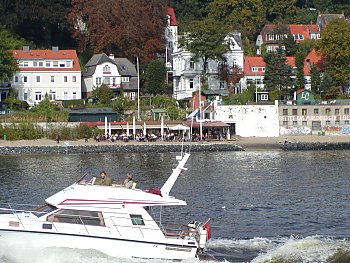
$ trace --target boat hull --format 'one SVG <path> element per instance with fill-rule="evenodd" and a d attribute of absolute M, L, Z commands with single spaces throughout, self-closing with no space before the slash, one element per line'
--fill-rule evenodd
<path fill-rule="evenodd" d="M 15 246 L 19 249 L 36 248 L 36 249 L 57 247 L 64 248 L 90 250 L 96 250 L 113 257 L 130 258 L 164 259 L 176 260 L 180 260 L 197 257 L 196 256 L 197 249 L 195 245 L 182 245 L 174 243 L 165 243 L 137 240 L 120 239 L 92 236 L 88 236 L 72 234 L 66 234 L 28 231 L 22 230 L 14 230 L 0 229 L 0 243 L 5 244 L 8 246 Z"/>

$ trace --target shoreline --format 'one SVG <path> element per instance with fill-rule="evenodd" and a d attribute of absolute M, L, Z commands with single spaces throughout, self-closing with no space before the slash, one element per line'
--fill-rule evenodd
<path fill-rule="evenodd" d="M 39 139 L 37 140 L 22 140 L 16 141 L 0 140 L 0 155 L 32 154 L 69 153 L 73 154 L 86 153 L 119 152 L 172 152 L 181 151 L 182 146 L 181 142 L 165 142 L 161 141 L 153 142 L 138 142 L 134 141 L 124 142 L 121 141 L 111 142 L 106 141 L 102 142 L 97 142 L 91 139 L 87 143 L 83 139 L 74 141 L 62 141 L 59 143 L 53 140 L 47 139 Z M 183 144 L 186 149 L 190 147 L 192 152 L 201 151 L 213 152 L 218 151 L 258 151 L 281 150 L 350 150 L 350 135 L 331 135 L 327 136 L 307 135 L 301 135 L 297 136 L 261 137 L 243 137 L 235 136 L 232 140 L 192 142 Z M 283 143 L 286 138 L 288 143 L 285 146 Z"/>

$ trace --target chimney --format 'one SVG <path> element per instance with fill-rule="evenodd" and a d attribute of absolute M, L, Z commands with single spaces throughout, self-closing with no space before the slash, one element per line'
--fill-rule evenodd
<path fill-rule="evenodd" d="M 29 46 L 23 46 L 23 51 L 25 52 L 29 52 L 30 49 Z"/>
<path fill-rule="evenodd" d="M 53 46 L 52 49 L 53 52 L 58 52 L 59 51 L 59 47 L 57 46 Z"/>
<path fill-rule="evenodd" d="M 110 59 L 114 60 L 114 54 L 110 54 L 109 57 Z"/>

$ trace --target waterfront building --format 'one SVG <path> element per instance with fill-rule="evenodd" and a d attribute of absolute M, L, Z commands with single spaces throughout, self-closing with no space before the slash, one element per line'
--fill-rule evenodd
<path fill-rule="evenodd" d="M 188 100 L 192 97 L 192 93 L 199 90 L 200 81 L 200 77 L 202 74 L 204 69 L 202 60 L 195 60 L 194 55 L 184 48 L 177 45 L 174 49 L 173 58 L 173 97 L 178 100 Z M 233 32 L 232 35 L 228 41 L 231 41 L 230 50 L 223 56 L 226 58 L 226 62 L 229 67 L 236 65 L 242 69 L 243 69 L 243 48 L 241 36 L 240 32 Z M 219 64 L 223 62 L 213 60 L 208 60 L 207 74 L 208 78 L 207 81 L 209 90 L 227 90 L 227 83 L 226 83 L 218 78 L 218 72 Z"/>
<path fill-rule="evenodd" d="M 113 54 L 111 54 L 108 56 L 104 53 L 96 54 L 89 60 L 85 66 L 85 69 L 82 75 L 83 80 L 82 83 L 82 92 L 83 98 L 91 97 L 93 90 L 103 84 L 109 87 L 117 94 L 123 92 L 124 96 L 129 98 L 131 100 L 135 100 L 137 93 L 137 72 L 135 66 L 126 58 L 115 58 Z"/>
<path fill-rule="evenodd" d="M 19 71 L 14 74 L 11 84 L 17 92 L 20 100 L 25 101 L 31 106 L 37 104 L 44 99 L 46 94 L 49 96 L 50 101 L 63 100 L 70 100 L 81 99 L 81 70 L 77 55 L 75 50 L 61 50 L 57 47 L 54 47 L 50 50 L 30 50 L 29 46 L 25 46 L 22 50 L 12 50 L 13 57 L 17 60 Z"/>

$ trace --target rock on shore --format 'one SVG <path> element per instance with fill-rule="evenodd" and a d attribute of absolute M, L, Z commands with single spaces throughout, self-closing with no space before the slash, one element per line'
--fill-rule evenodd
<path fill-rule="evenodd" d="M 181 152 L 182 145 L 180 144 L 141 144 L 105 144 L 97 145 L 99 144 L 89 145 L 57 145 L 35 146 L 5 146 L 0 148 L 0 155 L 34 154 L 78 154 L 101 153 L 133 153 L 162 152 Z M 204 143 L 202 144 L 196 144 L 184 145 L 184 150 L 190 150 L 192 152 L 206 152 L 229 151 L 243 151 L 242 147 L 232 143 Z"/>

